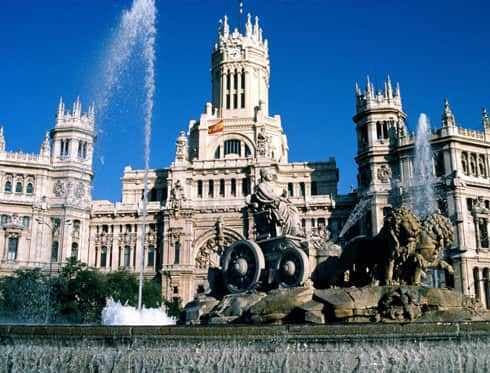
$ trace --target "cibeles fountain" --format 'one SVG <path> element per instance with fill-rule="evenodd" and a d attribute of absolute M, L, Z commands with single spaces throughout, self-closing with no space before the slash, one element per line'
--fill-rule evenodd
<path fill-rule="evenodd" d="M 223 251 L 220 268 L 213 275 L 209 292 L 199 296 L 184 309 L 181 322 L 188 324 L 229 324 L 301 323 L 320 324 L 335 322 L 423 322 L 466 321 L 486 320 L 489 316 L 478 302 L 453 290 L 422 286 L 422 281 L 428 269 L 438 268 L 452 274 L 453 269 L 443 258 L 443 251 L 453 243 L 453 228 L 450 220 L 437 211 L 419 217 L 408 207 L 393 208 L 386 216 L 381 231 L 374 237 L 355 237 L 344 244 L 342 250 L 327 235 L 307 237 L 303 234 L 298 212 L 286 195 L 274 181 L 273 168 L 262 168 L 260 182 L 248 199 L 249 211 L 255 222 L 255 239 L 234 242 Z"/>
<path fill-rule="evenodd" d="M 103 372 L 126 371 L 354 371 L 488 371 L 490 364 L 488 352 L 490 330 L 489 315 L 476 300 L 453 290 L 424 286 L 424 278 L 431 269 L 453 272 L 451 265 L 444 260 L 444 250 L 451 246 L 454 228 L 450 220 L 435 208 L 430 176 L 431 172 L 430 128 L 426 116 L 421 116 L 416 143 L 417 167 L 414 182 L 404 188 L 415 193 L 396 205 L 385 215 L 383 227 L 376 236 L 337 240 L 327 229 L 306 235 L 300 221 L 299 212 L 276 180 L 274 166 L 266 165 L 260 168 L 261 181 L 247 198 L 247 211 L 254 224 L 253 236 L 221 248 L 219 267 L 209 269 L 209 288 L 184 307 L 179 326 L 160 326 L 173 323 L 162 310 L 144 310 L 141 306 L 141 289 L 138 309 L 109 302 L 103 314 L 107 325 L 0 325 L 0 371 L 92 371 Z M 146 173 L 149 165 L 154 86 L 156 11 L 154 0 L 135 0 L 130 11 L 125 12 L 118 35 L 111 49 L 99 111 L 103 111 L 130 56 L 138 49 L 145 62 L 144 155 Z M 341 230 L 341 239 L 369 209 L 370 196 L 364 195 Z M 144 226 L 147 200 L 143 199 L 141 209 Z"/>

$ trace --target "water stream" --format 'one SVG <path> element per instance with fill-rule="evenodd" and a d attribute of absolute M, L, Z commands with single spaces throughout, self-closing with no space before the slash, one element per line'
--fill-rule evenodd
<path fill-rule="evenodd" d="M 432 133 L 429 121 L 425 113 L 421 113 L 419 117 L 415 141 L 414 153 L 413 174 L 410 180 L 410 197 L 412 209 L 421 217 L 425 217 L 434 212 L 436 207 L 433 185 L 434 180 L 433 169 L 433 158 L 430 140 Z"/>

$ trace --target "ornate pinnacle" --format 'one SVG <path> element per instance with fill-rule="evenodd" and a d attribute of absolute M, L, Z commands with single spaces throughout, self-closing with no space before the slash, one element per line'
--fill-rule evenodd
<path fill-rule="evenodd" d="M 247 19 L 245 27 L 246 32 L 246 36 L 250 36 L 252 33 L 252 28 L 251 15 L 249 12 L 247 15 Z"/>
<path fill-rule="evenodd" d="M 62 96 L 60 96 L 59 104 L 58 109 L 58 115 L 57 113 L 58 118 L 62 117 L 64 115 L 64 111 L 65 109 Z"/>
<path fill-rule="evenodd" d="M 446 96 L 444 103 L 444 110 L 442 116 L 442 123 L 444 127 L 455 126 L 456 124 L 455 118 L 453 113 L 450 107 L 448 100 Z"/>
<path fill-rule="evenodd" d="M 355 83 L 355 92 L 356 96 L 361 96 L 362 94 L 361 90 L 357 81 Z"/>
<path fill-rule="evenodd" d="M 393 90 L 391 80 L 389 75 L 388 74 L 386 82 L 387 92 L 387 97 L 389 98 L 393 98 Z"/>
<path fill-rule="evenodd" d="M 490 126 L 490 119 L 488 115 L 485 107 L 483 107 L 482 110 L 482 121 L 484 126 Z"/>

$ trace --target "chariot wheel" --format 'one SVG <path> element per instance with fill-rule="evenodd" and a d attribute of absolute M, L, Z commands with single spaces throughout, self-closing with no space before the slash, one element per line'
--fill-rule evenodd
<path fill-rule="evenodd" d="M 304 251 L 296 248 L 288 248 L 283 253 L 278 263 L 276 270 L 276 281 L 280 287 L 289 288 L 302 285 L 308 278 L 310 273 L 309 270 L 309 261 L 307 256 Z"/>
<path fill-rule="evenodd" d="M 232 293 L 239 293 L 256 288 L 262 271 L 265 267 L 265 260 L 261 248 L 255 242 L 247 240 L 241 240 L 234 243 L 225 250 L 222 259 L 222 267 L 224 283 L 227 290 Z"/>

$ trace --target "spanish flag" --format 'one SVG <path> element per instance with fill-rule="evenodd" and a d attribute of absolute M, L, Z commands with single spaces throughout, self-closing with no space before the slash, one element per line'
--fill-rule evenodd
<path fill-rule="evenodd" d="M 221 120 L 216 123 L 208 127 L 208 134 L 213 134 L 221 132 L 224 130 L 224 122 L 225 121 Z"/>

